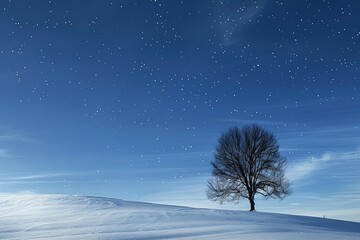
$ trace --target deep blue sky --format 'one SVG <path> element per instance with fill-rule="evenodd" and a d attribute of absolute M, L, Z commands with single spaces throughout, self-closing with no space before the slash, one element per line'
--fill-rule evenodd
<path fill-rule="evenodd" d="M 332 217 L 360 221 L 360 87 L 359 72 L 360 50 L 360 3 L 356 0 L 309 1 L 303 0 L 172 1 L 156 0 L 130 1 L 40 1 L 1 0 L 0 8 L 0 192 L 27 192 L 108 196 L 133 200 L 216 208 L 217 204 L 207 200 L 205 194 L 206 182 L 211 174 L 210 164 L 217 139 L 227 128 L 257 122 L 276 134 L 283 154 L 289 161 L 288 175 L 293 182 L 293 195 L 282 201 L 258 201 L 257 210 Z M 229 204 L 224 207 L 238 209 L 249 209 L 245 201 L 238 206 Z"/>

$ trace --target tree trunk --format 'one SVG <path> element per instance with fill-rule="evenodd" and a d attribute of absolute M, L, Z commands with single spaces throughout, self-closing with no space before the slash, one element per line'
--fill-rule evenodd
<path fill-rule="evenodd" d="M 250 211 L 255 211 L 255 206 L 254 195 L 251 195 L 249 199 L 250 205 Z"/>

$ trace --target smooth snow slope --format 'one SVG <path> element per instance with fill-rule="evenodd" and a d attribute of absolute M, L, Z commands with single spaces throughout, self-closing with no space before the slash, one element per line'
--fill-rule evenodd
<path fill-rule="evenodd" d="M 132 202 L 113 199 L 92 197 L 28 194 L 30 195 L 0 195 L 0 239 L 133 239 L 143 240 L 148 239 L 224 239 L 274 239 L 278 240 L 305 239 L 317 240 L 324 239 L 328 240 L 337 239 L 341 240 L 352 239 L 360 239 L 360 223 L 339 221 L 327 219 L 276 214 L 252 212 L 199 209 Z"/>

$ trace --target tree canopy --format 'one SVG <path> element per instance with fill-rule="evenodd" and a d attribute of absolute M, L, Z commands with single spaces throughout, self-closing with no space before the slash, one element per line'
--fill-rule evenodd
<path fill-rule="evenodd" d="M 237 127 L 231 128 L 219 137 L 215 152 L 214 159 L 211 163 L 213 168 L 212 174 L 213 178 L 208 181 L 207 195 L 209 199 L 222 203 L 226 201 L 230 201 L 237 202 L 241 199 L 248 199 L 250 204 L 250 211 L 255 210 L 255 195 L 258 194 L 268 198 L 283 198 L 290 194 L 289 183 L 285 176 L 286 162 L 286 158 L 281 156 L 279 150 L 279 145 L 274 134 L 273 134 L 256 123 L 251 125 L 247 125 L 240 129 Z"/>

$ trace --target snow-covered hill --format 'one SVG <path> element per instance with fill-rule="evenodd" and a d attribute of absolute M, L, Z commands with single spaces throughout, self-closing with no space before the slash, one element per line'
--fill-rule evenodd
<path fill-rule="evenodd" d="M 291 239 L 332 240 L 360 239 L 360 223 L 349 222 L 318 218 L 254 212 L 230 211 L 198 209 L 133 202 L 105 198 L 74 196 L 26 194 L 28 195 L 0 195 L 0 239 L 133 239 L 141 240 L 160 239 L 243 239 L 266 239 L 287 240 Z"/>

